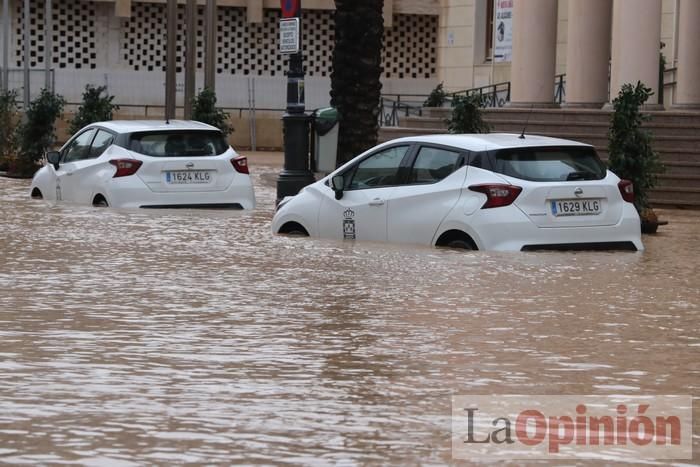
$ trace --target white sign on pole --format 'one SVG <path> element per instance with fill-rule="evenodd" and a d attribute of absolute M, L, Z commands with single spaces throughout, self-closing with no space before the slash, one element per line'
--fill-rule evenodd
<path fill-rule="evenodd" d="M 287 18 L 280 20 L 280 38 L 279 49 L 281 54 L 294 54 L 300 52 L 300 18 Z"/>
<path fill-rule="evenodd" d="M 513 6 L 513 0 L 496 0 L 494 28 L 494 62 L 510 62 L 512 58 L 512 28 Z"/>

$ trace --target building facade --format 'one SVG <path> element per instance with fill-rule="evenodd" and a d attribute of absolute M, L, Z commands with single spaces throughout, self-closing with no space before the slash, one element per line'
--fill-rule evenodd
<path fill-rule="evenodd" d="M 700 52 L 696 45 L 700 39 L 700 2 L 696 0 L 443 0 L 441 4 L 439 43 L 439 78 L 448 90 L 468 89 L 500 82 L 511 81 L 511 105 L 548 107 L 554 105 L 554 76 L 566 74 L 566 106 L 600 108 L 616 95 L 623 84 L 641 81 L 654 90 L 665 90 L 656 94 L 656 104 L 686 109 L 700 109 Z M 511 35 L 509 54 L 502 60 L 493 45 L 503 38 L 503 31 L 498 29 L 502 22 L 508 27 L 505 36 Z M 660 59 L 662 55 L 668 72 L 660 75 Z M 500 21 L 499 13 L 504 13 L 508 21 Z"/>
<path fill-rule="evenodd" d="M 166 43 L 166 0 L 52 0 L 51 67 L 54 71 L 55 89 L 70 102 L 78 102 L 86 84 L 107 85 L 115 100 L 126 109 L 130 106 L 159 106 L 163 104 Z M 258 109 L 284 109 L 286 96 L 285 73 L 288 67 L 286 57 L 278 53 L 280 8 L 280 0 L 217 0 L 216 50 L 217 92 L 220 102 L 224 107 L 247 109 L 253 102 Z M 395 0 L 385 6 L 385 32 L 383 56 L 383 83 L 385 93 L 428 93 L 437 82 L 439 1 Z M 302 40 L 306 74 L 307 108 L 328 106 L 332 54 L 334 41 L 333 0 L 303 0 Z M 45 0 L 30 0 L 30 67 L 32 71 L 32 94 L 36 94 L 44 82 L 42 71 L 45 67 Z M 22 86 L 24 0 L 11 0 L 10 5 L 11 28 L 10 41 L 10 86 L 17 88 Z M 177 61 L 178 105 L 182 105 L 184 92 L 185 24 L 185 0 L 180 0 L 178 7 Z M 204 60 L 204 0 L 199 0 L 197 24 L 197 88 L 203 86 Z"/>
<path fill-rule="evenodd" d="M 642 81 L 657 92 L 655 99 L 667 108 L 700 109 L 700 36 L 700 0 L 384 0 L 383 94 L 426 95 L 441 81 L 449 92 L 463 90 L 509 81 L 509 106 L 557 107 L 555 77 L 566 84 L 563 105 L 570 107 L 603 108 L 624 83 Z M 165 97 L 166 0 L 51 0 L 50 62 L 55 90 L 76 107 L 87 84 L 106 85 L 125 117 L 162 117 Z M 217 0 L 216 49 L 216 88 L 219 104 L 230 111 L 236 132 L 232 141 L 242 146 L 253 146 L 256 133 L 260 146 L 279 147 L 281 143 L 280 111 L 286 106 L 286 57 L 278 52 L 280 0 Z M 306 79 L 306 103 L 309 110 L 328 106 L 334 37 L 333 0 L 303 0 L 302 38 Z M 31 95 L 36 95 L 45 82 L 46 0 L 29 0 L 29 58 Z M 9 0 L 8 87 L 20 90 L 23 84 L 25 0 Z M 178 0 L 177 73 L 177 105 L 182 108 L 184 95 L 185 0 Z M 204 84 L 204 0 L 198 0 L 197 27 L 197 89 Z M 660 75 L 659 66 L 661 55 L 670 71 Z M 255 131 L 250 122 L 260 122 Z"/>

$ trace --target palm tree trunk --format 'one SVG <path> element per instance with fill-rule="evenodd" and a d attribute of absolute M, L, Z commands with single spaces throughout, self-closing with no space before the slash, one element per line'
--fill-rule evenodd
<path fill-rule="evenodd" d="M 339 165 L 358 155 L 376 144 L 378 135 L 378 121 L 380 97 L 382 85 L 380 80 L 382 71 L 381 56 L 384 29 L 382 11 L 384 0 L 336 0 L 335 25 L 335 47 L 333 53 L 333 71 L 331 75 L 331 105 L 338 109 L 340 126 L 337 163 Z"/>

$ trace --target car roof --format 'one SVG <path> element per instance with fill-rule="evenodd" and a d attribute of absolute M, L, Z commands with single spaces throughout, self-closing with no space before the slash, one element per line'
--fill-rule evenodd
<path fill-rule="evenodd" d="M 167 122 L 164 120 L 114 120 L 94 123 L 89 126 L 98 126 L 119 134 L 123 134 L 147 131 L 189 130 L 210 130 L 219 131 L 217 128 L 201 122 L 188 120 L 171 120 Z"/>
<path fill-rule="evenodd" d="M 525 134 L 523 139 L 520 134 L 502 133 L 488 133 L 484 134 L 448 134 L 430 135 L 407 137 L 393 140 L 388 143 L 411 142 L 417 142 L 441 145 L 447 145 L 471 151 L 486 151 L 502 149 L 531 147 L 552 146 L 575 146 L 590 147 L 590 145 L 575 141 L 538 135 Z"/>

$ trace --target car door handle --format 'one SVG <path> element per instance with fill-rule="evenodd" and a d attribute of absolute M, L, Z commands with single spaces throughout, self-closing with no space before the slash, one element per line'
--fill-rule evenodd
<path fill-rule="evenodd" d="M 379 198 L 376 198 L 369 202 L 369 206 L 381 206 L 385 204 L 385 202 L 383 199 Z"/>

